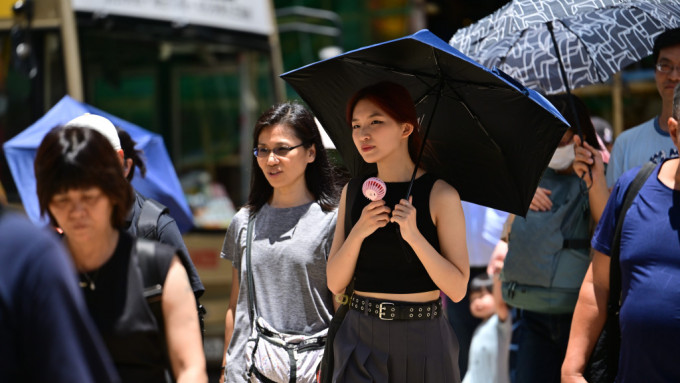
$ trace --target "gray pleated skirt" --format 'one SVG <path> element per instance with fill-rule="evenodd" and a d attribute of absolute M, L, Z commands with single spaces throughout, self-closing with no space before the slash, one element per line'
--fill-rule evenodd
<path fill-rule="evenodd" d="M 350 309 L 336 335 L 334 342 L 334 362 L 333 383 L 385 382 L 394 383 L 457 383 L 461 381 L 458 365 L 459 344 L 456 337 L 445 315 L 440 315 L 438 318 L 423 320 L 387 321 Z"/>

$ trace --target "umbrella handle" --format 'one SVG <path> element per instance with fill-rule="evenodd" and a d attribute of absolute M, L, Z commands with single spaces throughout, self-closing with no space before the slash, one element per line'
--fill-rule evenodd
<path fill-rule="evenodd" d="M 554 46 L 557 59 L 559 66 L 560 71 L 566 91 L 569 105 L 573 114 L 574 119 L 578 135 L 582 142 L 584 142 L 582 131 L 579 120 L 577 112 L 572 97 L 570 86 L 562 60 L 559 48 L 554 34 L 552 21 L 546 22 L 546 26 L 549 32 Z"/>
<path fill-rule="evenodd" d="M 430 117 L 422 139 L 422 141 L 412 175 L 405 198 L 408 201 L 415 180 L 420 162 L 426 145 L 428 133 L 429 133 L 433 118 L 431 117 L 435 114 L 444 86 L 444 80 L 439 80 L 439 89 L 436 95 L 435 102 L 432 109 L 432 113 Z M 400 233 L 400 229 L 398 225 L 396 225 L 396 232 L 399 237 L 401 246 L 407 262 L 412 262 L 412 258 L 407 250 Z M 415 131 L 410 134 L 419 134 Z"/>

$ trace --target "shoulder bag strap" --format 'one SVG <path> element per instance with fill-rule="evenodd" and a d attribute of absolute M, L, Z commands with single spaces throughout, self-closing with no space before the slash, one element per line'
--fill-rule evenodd
<path fill-rule="evenodd" d="M 620 252 L 621 232 L 625 216 L 633 201 L 646 181 L 655 169 L 656 164 L 649 162 L 641 168 L 627 190 L 622 207 L 618 215 L 617 224 L 612 242 L 610 257 L 610 288 L 609 295 L 608 314 L 617 314 L 621 304 L 621 282 L 620 259 Z"/>
<path fill-rule="evenodd" d="M 344 232 L 346 239 L 353 226 L 351 220 L 351 211 L 353 206 L 360 191 L 362 182 L 362 178 L 358 177 L 353 177 L 349 182 L 347 187 L 344 220 Z"/>
<path fill-rule="evenodd" d="M 351 220 L 351 212 L 357 197 L 359 195 L 363 181 L 362 177 L 354 177 L 349 181 L 347 189 L 345 208 L 344 223 L 345 239 L 346 239 L 353 226 Z M 353 292 L 354 280 L 353 277 L 345 291 L 342 301 L 342 305 L 347 305 Z"/>
<path fill-rule="evenodd" d="M 252 233 L 255 220 L 255 212 L 249 216 L 247 229 L 246 250 L 246 270 L 248 289 L 248 300 L 249 310 L 251 321 L 255 321 L 255 315 L 254 286 L 251 265 L 252 236 Z"/>

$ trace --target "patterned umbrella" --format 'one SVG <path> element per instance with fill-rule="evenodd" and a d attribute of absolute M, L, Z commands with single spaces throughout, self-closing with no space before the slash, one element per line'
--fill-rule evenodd
<path fill-rule="evenodd" d="M 607 81 L 611 75 L 651 53 L 654 39 L 665 30 L 680 27 L 680 1 L 676 0 L 514 0 L 487 17 L 468 27 L 458 30 L 450 41 L 451 45 L 486 66 L 499 68 L 532 89 L 548 94 L 560 93 L 583 86 Z"/>

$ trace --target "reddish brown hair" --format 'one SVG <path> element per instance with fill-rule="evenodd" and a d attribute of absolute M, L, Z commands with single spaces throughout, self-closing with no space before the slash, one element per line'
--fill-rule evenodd
<path fill-rule="evenodd" d="M 398 123 L 408 123 L 412 125 L 414 129 L 408 139 L 408 149 L 410 157 L 413 162 L 417 164 L 418 154 L 421 147 L 422 140 L 420 136 L 420 125 L 418 121 L 415 106 L 407 89 L 400 85 L 395 83 L 385 81 L 374 84 L 364 88 L 355 93 L 350 99 L 347 105 L 346 114 L 346 121 L 351 127 L 353 111 L 357 103 L 361 100 L 367 100 L 373 103 Z"/>

